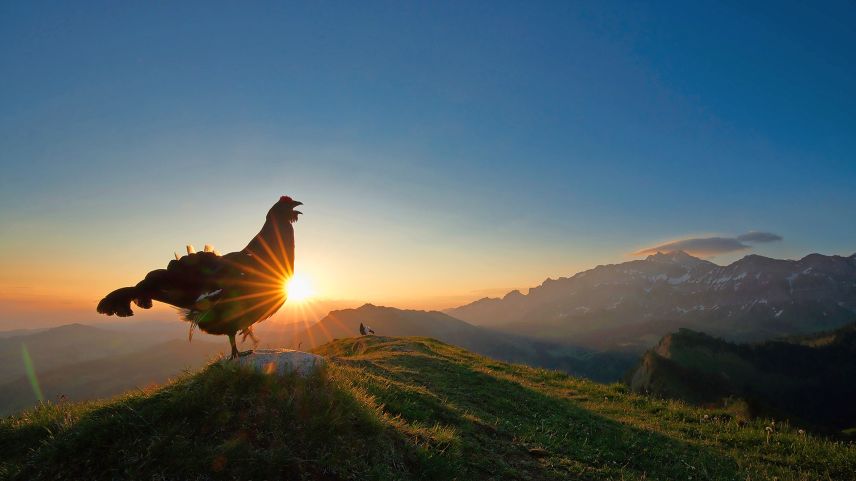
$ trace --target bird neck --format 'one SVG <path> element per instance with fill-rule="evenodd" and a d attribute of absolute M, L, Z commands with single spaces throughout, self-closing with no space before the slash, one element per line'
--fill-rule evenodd
<path fill-rule="evenodd" d="M 285 270 L 280 275 L 287 277 L 293 276 L 294 256 L 294 232 L 291 223 L 281 223 L 269 216 L 259 232 L 242 251 L 257 259 L 259 263 L 265 263 Z"/>

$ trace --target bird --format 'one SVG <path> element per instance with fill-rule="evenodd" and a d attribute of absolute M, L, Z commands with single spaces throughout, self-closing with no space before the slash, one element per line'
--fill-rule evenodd
<path fill-rule="evenodd" d="M 252 354 L 252 350 L 240 352 L 236 344 L 236 334 L 241 333 L 243 342 L 249 336 L 257 346 L 258 341 L 253 333 L 253 325 L 272 316 L 288 300 L 285 286 L 294 273 L 295 242 L 293 225 L 303 213 L 294 209 L 303 203 L 283 195 L 268 211 L 263 227 L 242 250 L 221 255 L 211 245 L 206 245 L 202 252 L 196 252 L 192 245 L 188 245 L 184 256 L 175 255 L 166 268 L 151 271 L 135 286 L 119 288 L 108 294 L 97 305 L 96 312 L 110 316 L 126 317 L 134 315 L 131 302 L 140 308 L 150 309 L 154 300 L 179 308 L 182 319 L 190 323 L 189 340 L 195 327 L 209 334 L 228 336 L 231 349 L 230 360 Z"/>
<path fill-rule="evenodd" d="M 374 332 L 370 327 L 366 326 L 361 322 L 359 327 L 359 331 L 361 335 L 366 335 L 369 333 L 374 334 Z"/>

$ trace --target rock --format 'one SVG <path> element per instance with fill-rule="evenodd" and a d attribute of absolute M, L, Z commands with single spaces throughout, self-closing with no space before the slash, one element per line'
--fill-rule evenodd
<path fill-rule="evenodd" d="M 536 448 L 530 448 L 528 451 L 530 455 L 536 458 L 541 458 L 549 456 L 549 452 L 548 451 L 544 449 L 539 447 L 534 447 Z"/>
<path fill-rule="evenodd" d="M 236 362 L 243 366 L 251 366 L 265 373 L 282 375 L 288 373 L 296 373 L 303 377 L 307 377 L 326 364 L 325 358 L 319 355 L 305 352 L 287 349 L 257 349 L 252 354 L 233 360 L 224 360 L 224 362 Z"/>

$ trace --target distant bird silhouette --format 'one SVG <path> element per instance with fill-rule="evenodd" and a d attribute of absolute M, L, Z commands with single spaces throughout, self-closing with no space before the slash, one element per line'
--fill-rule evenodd
<path fill-rule="evenodd" d="M 220 256 L 209 244 L 205 246 L 204 252 L 195 252 L 193 246 L 187 245 L 187 254 L 169 262 L 167 268 L 151 271 L 136 286 L 117 289 L 101 300 L 96 308 L 98 313 L 123 317 L 132 316 L 131 302 L 144 309 L 151 308 L 154 300 L 180 308 L 183 320 L 191 323 L 189 339 L 195 326 L 209 334 L 228 335 L 231 347 L 231 359 L 248 354 L 253 351 L 238 352 L 235 337 L 239 331 L 245 341 L 248 336 L 257 344 L 252 328 L 253 324 L 269 318 L 283 305 L 287 297 L 284 286 L 294 273 L 295 245 L 293 225 L 301 213 L 294 208 L 303 204 L 284 195 L 269 211 L 262 229 L 243 250 Z"/>
<path fill-rule="evenodd" d="M 369 333 L 373 334 L 375 333 L 370 327 L 366 326 L 365 326 L 361 321 L 359 329 L 361 335 L 366 335 Z"/>

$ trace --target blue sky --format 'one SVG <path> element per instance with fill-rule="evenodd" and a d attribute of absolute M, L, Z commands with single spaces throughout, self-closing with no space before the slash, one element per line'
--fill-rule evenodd
<path fill-rule="evenodd" d="M 0 213 L 4 295 L 96 300 L 102 288 L 133 281 L 190 242 L 235 251 L 254 234 L 268 206 L 285 193 L 307 204 L 298 229 L 298 258 L 327 295 L 414 305 L 452 303 L 485 290 L 528 286 L 598 264 L 627 260 L 631 252 L 685 237 L 736 236 L 755 229 L 779 234 L 783 240 L 753 247 L 753 253 L 794 258 L 813 252 L 850 255 L 856 249 L 856 15 L 853 3 L 728 3 L 492 2 L 272 3 L 252 2 L 4 2 L 0 7 Z M 725 263 L 749 251 L 714 257 Z M 47 250 L 57 257 L 49 262 L 37 257 Z"/>

